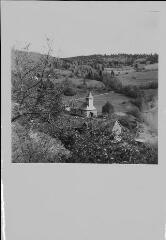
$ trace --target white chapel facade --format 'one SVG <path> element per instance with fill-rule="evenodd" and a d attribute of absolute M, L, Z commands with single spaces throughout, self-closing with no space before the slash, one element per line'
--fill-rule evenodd
<path fill-rule="evenodd" d="M 86 98 L 86 101 L 82 104 L 80 108 L 79 108 L 81 115 L 88 117 L 92 117 L 97 116 L 97 109 L 94 107 L 93 102 L 93 97 L 91 93 L 90 91 Z"/>

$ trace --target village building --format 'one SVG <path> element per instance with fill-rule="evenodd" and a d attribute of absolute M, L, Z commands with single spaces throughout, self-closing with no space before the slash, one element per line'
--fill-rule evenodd
<path fill-rule="evenodd" d="M 114 123 L 113 129 L 112 127 L 112 132 L 114 136 L 114 138 L 116 142 L 120 142 L 122 138 L 121 139 L 122 127 L 118 120 Z"/>
<path fill-rule="evenodd" d="M 92 117 L 97 116 L 97 109 L 94 107 L 93 102 L 93 97 L 90 91 L 86 98 L 86 100 L 79 108 L 79 113 L 83 116 L 88 117 Z"/>

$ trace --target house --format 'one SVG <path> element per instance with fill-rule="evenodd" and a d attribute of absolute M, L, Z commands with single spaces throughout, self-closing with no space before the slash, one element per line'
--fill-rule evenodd
<path fill-rule="evenodd" d="M 122 127 L 118 120 L 114 123 L 114 125 L 112 129 L 112 134 L 113 132 L 115 142 L 117 142 L 121 141 L 122 137 L 121 139 Z"/>
<path fill-rule="evenodd" d="M 118 120 L 114 123 L 114 125 L 112 131 L 115 135 L 120 135 L 122 131 L 122 129 L 121 125 Z"/>
<path fill-rule="evenodd" d="M 79 108 L 79 112 L 82 116 L 91 117 L 97 116 L 97 109 L 94 107 L 93 102 L 93 97 L 91 93 L 90 91 L 85 100 L 85 101 Z"/>

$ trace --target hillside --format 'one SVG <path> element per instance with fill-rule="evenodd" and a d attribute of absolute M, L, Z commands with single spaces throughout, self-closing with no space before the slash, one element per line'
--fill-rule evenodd
<path fill-rule="evenodd" d="M 143 59 L 144 59 L 145 63 L 146 61 L 152 64 L 158 62 L 158 54 L 128 54 L 121 53 L 117 54 L 103 55 L 98 54 L 83 56 L 79 56 L 67 58 L 63 58 L 64 60 L 69 61 L 71 62 L 76 61 L 81 64 L 88 64 L 99 63 L 104 64 L 104 67 L 108 67 L 122 65 L 133 65 L 133 64 L 136 60 Z"/>
<path fill-rule="evenodd" d="M 140 59 L 143 58 L 148 62 L 152 64 L 158 62 L 158 54 L 124 54 L 119 53 L 119 54 L 102 55 L 98 54 L 83 56 L 79 56 L 64 58 L 57 58 L 53 56 L 50 56 L 50 60 L 53 61 L 53 62 L 58 60 L 62 62 L 62 68 L 64 64 L 65 67 L 67 67 L 66 65 L 67 63 L 69 68 L 70 64 L 78 63 L 77 64 L 85 65 L 99 63 L 104 65 L 104 67 L 108 67 L 122 65 L 133 65 L 133 64 L 136 59 Z M 14 63 L 14 58 L 18 52 L 25 56 L 29 55 L 29 57 L 32 61 L 37 62 L 41 57 L 46 56 L 40 53 L 29 51 L 12 50 L 12 63 Z"/>
<path fill-rule="evenodd" d="M 15 59 L 18 54 L 23 58 L 27 58 L 35 63 L 39 62 L 41 58 L 46 57 L 46 55 L 36 52 L 28 51 L 16 50 L 12 49 L 11 54 L 11 65 L 13 70 L 15 67 Z M 50 57 L 50 58 L 53 62 L 56 58 L 52 56 L 50 56 Z"/>

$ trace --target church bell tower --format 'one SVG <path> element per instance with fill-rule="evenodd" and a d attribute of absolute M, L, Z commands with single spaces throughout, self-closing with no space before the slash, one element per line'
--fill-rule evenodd
<path fill-rule="evenodd" d="M 93 109 L 94 108 L 93 103 L 93 97 L 91 93 L 91 91 L 86 98 L 86 102 L 89 108 Z"/>

